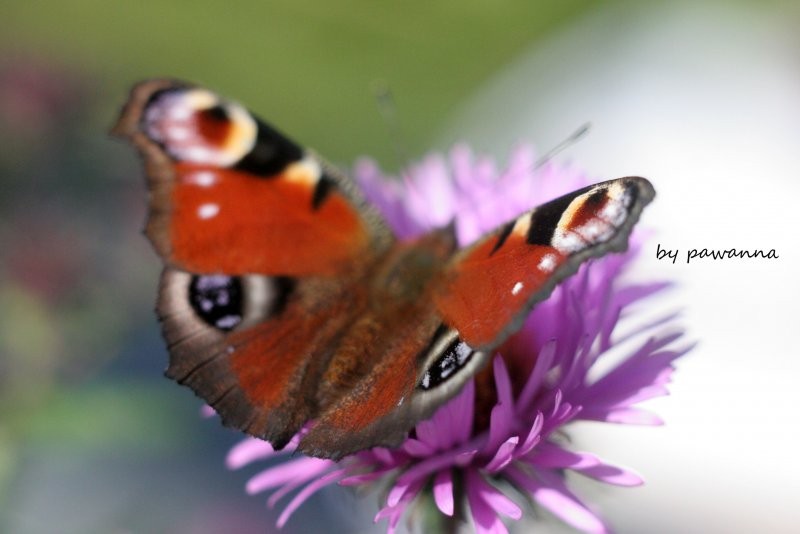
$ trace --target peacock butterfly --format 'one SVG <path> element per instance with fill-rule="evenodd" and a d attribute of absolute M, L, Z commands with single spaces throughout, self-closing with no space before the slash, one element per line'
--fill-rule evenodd
<path fill-rule="evenodd" d="M 282 447 L 308 422 L 314 421 L 297 448 L 313 456 L 335 458 L 377 445 L 396 446 L 417 423 L 458 392 L 505 339 L 519 328 L 530 310 L 587 259 L 626 249 L 629 232 L 655 193 L 649 181 L 638 177 L 619 178 L 580 189 L 529 211 L 464 248 L 458 249 L 452 225 L 410 241 L 398 240 L 350 179 L 237 104 L 192 84 L 171 80 L 150 80 L 135 86 L 113 133 L 128 138 L 143 156 L 150 195 L 146 234 L 164 263 L 157 308 L 171 358 L 165 375 L 189 387 L 217 411 L 223 423 Z"/>

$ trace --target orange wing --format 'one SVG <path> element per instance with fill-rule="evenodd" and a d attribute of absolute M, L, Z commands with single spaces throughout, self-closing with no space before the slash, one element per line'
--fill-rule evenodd
<path fill-rule="evenodd" d="M 193 390 L 217 411 L 223 423 L 271 442 L 279 449 L 310 419 L 318 415 L 318 378 L 327 366 L 339 335 L 362 309 L 363 294 L 356 295 L 330 278 L 293 278 L 250 275 L 232 277 L 224 275 L 196 275 L 166 267 L 163 274 L 157 308 L 170 355 L 166 375 Z"/>
<path fill-rule="evenodd" d="M 222 99 L 210 91 L 181 82 L 156 79 L 136 86 L 113 133 L 130 138 L 145 158 L 151 196 L 149 217 L 146 233 L 163 259 L 171 266 L 195 273 L 294 275 L 330 275 L 347 269 L 350 261 L 387 246 L 393 238 L 380 219 L 370 211 L 350 181 L 237 104 Z"/>
<path fill-rule="evenodd" d="M 493 349 L 520 327 L 530 309 L 538 302 L 546 299 L 559 282 L 576 271 L 581 263 L 611 251 L 626 250 L 628 236 L 643 208 L 653 199 L 655 191 L 645 178 L 629 177 L 596 184 L 556 199 L 518 217 L 454 256 L 444 270 L 434 296 L 435 304 L 445 323 L 456 329 L 463 340 L 476 349 Z"/>

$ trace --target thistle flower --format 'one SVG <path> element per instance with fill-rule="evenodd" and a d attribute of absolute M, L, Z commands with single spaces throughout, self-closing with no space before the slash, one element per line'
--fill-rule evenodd
<path fill-rule="evenodd" d="M 517 520 L 523 516 L 523 505 L 510 497 L 523 495 L 572 526 L 586 532 L 607 532 L 608 526 L 567 486 L 566 470 L 616 486 L 639 486 L 643 480 L 631 471 L 609 463 L 588 452 L 572 451 L 565 442 L 563 430 L 572 422 L 583 420 L 650 425 L 662 424 L 658 417 L 635 406 L 642 401 L 666 394 L 674 360 L 689 350 L 670 348 L 683 333 L 667 329 L 672 315 L 619 335 L 617 325 L 624 322 L 631 306 L 669 284 L 620 285 L 620 276 L 640 248 L 634 236 L 629 252 L 607 256 L 584 266 L 534 309 L 523 328 L 499 349 L 488 369 L 466 384 L 462 391 L 427 420 L 418 424 L 398 449 L 376 448 L 351 455 L 339 462 L 295 456 L 254 476 L 246 486 L 249 494 L 272 490 L 267 504 L 271 507 L 296 490 L 276 522 L 280 528 L 306 499 L 322 488 L 335 483 L 346 486 L 383 485 L 386 489 L 376 520 L 388 520 L 388 532 L 393 532 L 411 505 L 431 501 L 442 515 L 467 517 L 465 502 L 477 533 L 507 531 L 501 517 Z M 505 171 L 498 172 L 490 158 L 476 158 L 466 146 L 455 146 L 447 157 L 433 154 L 409 169 L 400 180 L 385 177 L 372 160 L 358 161 L 354 174 L 370 201 L 374 203 L 399 237 L 409 237 L 455 220 L 458 238 L 462 245 L 536 205 L 590 183 L 580 170 L 548 162 L 537 168 L 532 148 L 523 146 L 516 148 Z M 299 435 L 280 453 L 264 441 L 248 438 L 232 448 L 226 464 L 232 469 L 295 450 Z M 596 363 L 623 341 L 633 342 L 627 357 L 599 378 L 589 377 Z"/>

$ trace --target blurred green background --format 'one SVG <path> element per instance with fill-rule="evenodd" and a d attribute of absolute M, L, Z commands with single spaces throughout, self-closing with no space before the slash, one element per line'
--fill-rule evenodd
<path fill-rule="evenodd" d="M 759 204 L 752 179 L 796 190 L 796 155 L 800 69 L 796 2 L 656 2 L 567 0 L 245 1 L 5 1 L 0 4 L 0 492 L 0 533 L 168 532 L 173 533 L 272 532 L 276 513 L 264 507 L 264 498 L 244 496 L 244 483 L 256 469 L 230 473 L 223 466 L 224 454 L 240 435 L 199 416 L 200 400 L 162 377 L 167 358 L 152 309 L 160 265 L 140 231 L 145 215 L 145 192 L 140 165 L 132 150 L 106 136 L 132 83 L 145 78 L 164 75 L 192 80 L 242 102 L 287 133 L 346 168 L 360 155 L 372 155 L 389 171 L 462 138 L 503 155 L 517 138 L 527 137 L 548 149 L 586 121 L 598 119 L 595 136 L 571 153 L 594 174 L 638 173 L 657 177 L 660 199 L 648 220 L 678 246 L 779 246 L 764 239 L 798 227 L 777 221 L 769 235 L 750 222 L 792 211 L 774 204 L 796 198 L 787 193 Z M 767 470 L 736 463 L 754 447 L 796 449 L 796 436 L 776 423 L 789 418 L 787 412 L 741 411 L 742 398 L 775 395 L 774 406 L 797 406 L 786 387 L 739 385 L 753 375 L 749 352 L 774 355 L 772 380 L 789 380 L 800 368 L 776 333 L 787 312 L 772 321 L 769 313 L 796 305 L 797 281 L 775 275 L 777 265 L 791 272 L 791 245 L 785 245 L 789 258 L 732 277 L 722 293 L 705 293 L 727 275 L 719 269 L 682 271 L 695 300 L 694 328 L 708 318 L 727 317 L 716 346 L 710 329 L 703 332 L 706 367 L 679 376 L 669 434 L 607 433 L 608 450 L 625 450 L 655 482 L 639 492 L 600 494 L 616 521 L 634 532 L 701 531 L 704 501 L 684 492 L 685 477 L 702 490 L 722 486 L 737 494 L 719 498 L 713 515 L 723 521 L 731 502 L 740 502 L 730 524 L 740 526 L 743 516 L 762 526 L 761 509 L 749 499 L 763 497 L 777 526 L 791 513 L 790 492 L 749 494 L 739 490 L 781 479 L 797 487 L 798 476 Z M 330 490 L 312 499 L 288 524 L 283 532 L 370 532 L 376 500 Z M 779 284 L 785 307 L 761 300 L 755 308 L 728 298 L 744 279 Z M 734 436 L 741 449 L 696 439 L 708 429 L 693 418 L 709 384 L 717 384 L 714 420 L 719 426 L 706 437 Z M 705 203 L 717 190 L 715 171 L 723 175 L 727 204 L 709 216 Z M 396 124 L 383 116 L 376 95 L 387 86 L 394 96 Z M 752 440 L 741 446 L 738 425 L 744 412 L 764 425 L 745 434 Z M 725 209 L 752 205 L 764 210 L 761 216 L 726 216 Z M 739 474 L 723 485 L 701 477 L 712 469 Z M 681 463 L 680 450 L 698 462 L 686 474 L 662 458 Z M 750 308 L 763 311 L 761 320 L 734 327 Z M 772 161 L 777 171 L 736 175 Z M 735 158 L 750 154 L 757 162 L 748 167 Z M 739 241 L 719 241 L 734 229 Z M 734 342 L 742 363 L 729 353 Z M 756 241 L 741 242 L 746 229 Z M 645 503 L 631 514 L 628 503 Z M 663 457 L 649 452 L 661 444 Z M 743 134 L 727 145 L 731 132 Z"/>

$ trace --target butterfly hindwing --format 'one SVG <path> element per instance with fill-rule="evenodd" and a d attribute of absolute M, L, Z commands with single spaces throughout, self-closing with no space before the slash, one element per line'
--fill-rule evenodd
<path fill-rule="evenodd" d="M 464 383 L 484 365 L 487 354 L 472 349 L 458 337 L 457 332 L 441 323 L 437 314 L 428 310 L 395 329 L 397 335 L 381 344 L 379 356 L 370 370 L 351 386 L 346 395 L 339 396 L 319 417 L 314 426 L 300 441 L 299 450 L 311 455 L 338 458 L 344 455 L 377 445 L 398 446 L 416 423 L 431 416 L 436 409 L 459 392 Z"/>
<path fill-rule="evenodd" d="M 170 354 L 167 376 L 189 387 L 214 408 L 224 423 L 271 442 L 279 449 L 309 420 L 319 412 L 319 383 L 338 345 L 341 334 L 363 308 L 364 299 L 326 277 L 292 279 L 287 277 L 207 275 L 196 275 L 166 267 L 163 273 L 157 309 Z"/>

